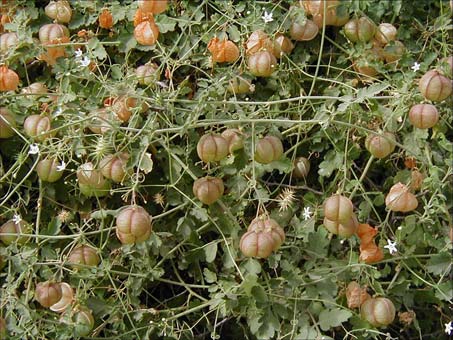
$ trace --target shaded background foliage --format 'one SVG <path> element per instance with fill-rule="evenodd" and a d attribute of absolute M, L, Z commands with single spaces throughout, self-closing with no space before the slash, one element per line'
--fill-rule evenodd
<path fill-rule="evenodd" d="M 380 75 L 372 81 L 359 76 L 351 65 L 371 46 L 349 43 L 340 27 L 327 27 L 311 42 L 298 42 L 290 55 L 282 57 L 272 77 L 258 79 L 248 73 L 243 44 L 254 30 L 263 29 L 270 35 L 288 30 L 292 13 L 305 17 L 302 8 L 290 9 L 297 1 L 171 1 L 165 13 L 154 17 L 161 32 L 156 46 L 139 46 L 133 36 L 133 16 L 138 5 L 132 1 L 71 1 L 73 16 L 68 25 L 72 39 L 66 46 L 67 55 L 52 66 L 36 59 L 44 48 L 33 40 L 41 26 L 52 21 L 43 13 L 48 1 L 14 1 L 13 21 L 4 27 L 18 34 L 20 42 L 0 58 L 19 74 L 22 89 L 35 81 L 43 82 L 56 98 L 25 95 L 19 91 L 2 93 L 0 104 L 15 114 L 19 134 L 0 141 L 1 223 L 18 214 L 34 228 L 27 244 L 0 245 L 4 266 L 0 274 L 0 315 L 5 318 L 9 339 L 67 339 L 74 335 L 74 325 L 61 322 L 57 314 L 41 307 L 34 299 L 35 284 L 46 280 L 67 281 L 76 291 L 75 303 L 91 308 L 96 324 L 86 339 L 106 338 L 117 339 L 241 339 L 446 338 L 443 325 L 451 320 L 451 241 L 447 235 L 452 227 L 452 98 L 437 104 L 441 119 L 432 130 L 417 130 L 406 120 L 409 107 L 424 100 L 417 87 L 419 77 L 452 53 L 451 11 L 447 1 L 343 1 L 349 15 L 367 15 L 377 24 L 388 21 L 398 27 L 398 37 L 408 49 L 396 64 L 373 63 Z M 331 235 L 322 225 L 322 202 L 338 190 L 352 199 L 359 221 L 379 227 L 378 243 L 382 248 L 389 239 L 397 241 L 398 253 L 372 265 L 359 262 L 359 242 L 355 236 L 346 240 Z M 79 165 L 89 161 L 96 165 L 105 155 L 122 151 L 130 154 L 128 165 L 135 173 L 120 184 L 114 184 L 108 197 L 87 197 L 80 193 L 75 174 Z M 239 239 L 257 213 L 267 212 L 286 230 L 286 240 L 281 249 L 266 260 L 245 258 L 238 249 Z M 389 297 L 399 313 L 406 313 L 384 329 L 376 329 L 362 320 L 358 312 L 346 307 L 345 288 L 352 279 L 368 287 L 369 294 Z M 120 208 L 135 201 L 153 216 L 153 235 L 145 242 L 122 247 L 115 235 L 115 218 Z M 203 133 L 223 131 L 227 127 L 239 128 L 245 136 L 245 147 L 220 162 L 207 166 L 197 159 L 196 145 Z M 104 99 L 126 94 L 148 104 L 145 113 L 134 112 L 128 123 L 111 122 L 111 129 L 102 135 L 89 131 L 91 113 L 102 107 Z M 396 182 L 411 183 L 411 171 L 404 163 L 411 156 L 426 179 L 417 195 L 419 209 L 407 214 L 388 212 L 383 199 Z M 31 139 L 23 135 L 22 123 L 28 115 L 41 113 L 47 103 L 56 136 L 39 144 L 40 155 L 28 155 Z M 192 197 L 193 180 L 208 175 L 223 177 L 226 190 L 221 200 L 208 207 Z M 255 142 L 267 133 L 282 138 L 286 156 L 268 166 L 251 161 Z M 225 34 L 241 48 L 241 58 L 233 64 L 212 64 L 206 47 L 211 38 Z M 367 134 L 378 129 L 395 132 L 398 144 L 394 153 L 382 160 L 373 159 L 363 145 Z M 68 164 L 62 179 L 53 184 L 40 181 L 34 170 L 38 158 L 50 155 Z M 68 252 L 78 244 L 93 245 L 101 259 L 99 266 L 75 269 L 67 264 Z M 139 85 L 134 70 L 150 60 L 158 65 L 159 83 L 148 86 Z M 253 81 L 255 92 L 236 96 L 226 90 L 229 80 L 238 73 Z M 292 162 L 297 155 L 310 158 L 310 174 L 302 181 L 291 176 Z M 97 20 L 104 6 L 110 10 L 115 21 L 112 30 L 98 28 Z M 92 69 L 80 66 L 74 53 L 79 48 L 96 66 Z M 294 191 L 287 209 L 282 209 L 285 188 Z M 263 11 L 273 12 L 273 21 L 263 24 Z M 413 62 L 420 63 L 420 71 L 412 71 Z M 304 217 L 304 208 L 310 208 L 311 218 Z"/>

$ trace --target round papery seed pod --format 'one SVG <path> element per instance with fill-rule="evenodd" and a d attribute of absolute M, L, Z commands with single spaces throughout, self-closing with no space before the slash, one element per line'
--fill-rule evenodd
<path fill-rule="evenodd" d="M 56 303 L 60 300 L 62 296 L 62 292 L 61 287 L 59 283 L 52 283 L 48 281 L 45 282 L 41 282 L 37 284 L 35 291 L 35 299 L 44 307 L 48 308 Z"/>
<path fill-rule="evenodd" d="M 419 89 L 422 95 L 427 99 L 433 101 L 441 101 L 447 98 L 452 92 L 452 84 L 451 80 L 442 75 L 436 70 L 430 70 L 420 79 L 419 84 Z"/>
<path fill-rule="evenodd" d="M 308 159 L 304 157 L 298 157 L 294 160 L 293 165 L 294 167 L 292 173 L 294 177 L 299 178 L 304 178 L 308 175 L 310 168 L 310 163 Z"/>
<path fill-rule="evenodd" d="M 94 319 L 92 313 L 90 309 L 84 306 L 79 306 L 72 316 L 74 324 L 74 334 L 77 338 L 87 336 L 92 330 L 94 326 Z"/>
<path fill-rule="evenodd" d="M 211 52 L 212 56 L 212 62 L 222 63 L 224 62 L 231 63 L 235 61 L 239 58 L 240 54 L 239 50 L 235 43 L 227 39 L 219 40 L 216 36 L 209 41 L 207 48 Z"/>
<path fill-rule="evenodd" d="M 385 199 L 385 203 L 388 209 L 392 211 L 399 212 L 407 212 L 412 211 L 416 209 L 418 205 L 417 199 L 414 194 L 412 194 L 407 186 L 399 182 L 391 187 L 391 188 Z"/>
<path fill-rule="evenodd" d="M 159 80 L 158 67 L 156 64 L 152 63 L 151 64 L 147 64 L 139 66 L 136 70 L 136 75 L 139 83 L 143 85 L 152 85 L 156 83 Z"/>
<path fill-rule="evenodd" d="M 340 236 L 346 238 L 348 238 L 355 234 L 356 231 L 358 226 L 358 222 L 356 217 L 354 213 L 351 218 L 350 218 L 348 222 L 344 222 L 334 221 L 324 218 L 323 225 L 332 233 Z"/>
<path fill-rule="evenodd" d="M 157 14 L 163 13 L 166 10 L 167 6 L 167 0 L 138 0 L 137 3 L 139 8 L 146 13 L 150 13 Z"/>
<path fill-rule="evenodd" d="M 123 122 L 127 122 L 130 118 L 134 111 L 145 112 L 148 107 L 145 102 L 139 103 L 138 99 L 124 95 L 122 95 L 113 99 L 112 105 L 106 109 L 110 109 L 114 113 L 117 118 Z"/>
<path fill-rule="evenodd" d="M 369 299 L 363 302 L 360 308 L 361 315 L 362 319 L 366 320 L 372 325 L 376 327 L 381 327 L 386 326 L 392 323 L 395 317 L 395 309 L 394 305 L 392 301 L 386 298 L 379 297 Z"/>
<path fill-rule="evenodd" d="M 98 18 L 99 26 L 100 27 L 106 29 L 111 29 L 113 26 L 113 16 L 109 9 L 104 8 Z"/>
<path fill-rule="evenodd" d="M 366 288 L 361 288 L 359 284 L 357 282 L 353 281 L 348 284 L 346 291 L 346 295 L 348 307 L 349 308 L 351 309 L 360 307 L 363 302 L 371 298 L 371 296 L 367 293 Z"/>
<path fill-rule="evenodd" d="M 46 94 L 48 90 L 46 85 L 42 83 L 38 82 L 35 82 L 26 87 L 21 90 L 21 93 L 28 94 Z"/>
<path fill-rule="evenodd" d="M 270 233 L 261 231 L 257 231 L 248 231 L 241 237 L 240 242 L 240 248 L 242 253 L 247 257 L 266 258 L 270 256 L 273 250 L 275 245 L 275 241 Z"/>
<path fill-rule="evenodd" d="M 27 135 L 37 141 L 43 141 L 48 138 L 52 137 L 53 133 L 48 132 L 52 129 L 51 124 L 51 119 L 47 116 L 35 115 L 31 115 L 26 118 L 24 122 L 24 130 Z"/>
<path fill-rule="evenodd" d="M 8 66 L 2 65 L 4 66 L 0 66 L 0 92 L 9 91 L 15 91 L 17 88 L 19 84 L 19 78 L 16 72 L 15 72 L 7 67 Z"/>
<path fill-rule="evenodd" d="M 283 145 L 280 139 L 274 136 L 266 136 L 258 141 L 255 147 L 255 151 L 254 158 L 257 162 L 264 164 L 268 164 L 272 162 L 280 159 L 283 155 Z"/>
<path fill-rule="evenodd" d="M 274 46 L 274 42 L 270 38 L 264 31 L 260 30 L 256 30 L 250 35 L 246 43 L 246 55 L 252 55 L 260 51 L 265 50 L 270 51 L 275 57 Z"/>
<path fill-rule="evenodd" d="M 243 148 L 244 144 L 242 135 L 240 131 L 236 129 L 228 129 L 224 131 L 223 131 L 221 135 L 227 142 L 229 151 L 231 154 L 235 151 Z"/>
<path fill-rule="evenodd" d="M 325 200 L 323 207 L 325 218 L 331 221 L 349 223 L 353 215 L 353 205 L 350 199 L 344 196 L 338 194 L 334 194 Z"/>
<path fill-rule="evenodd" d="M 39 39 L 41 43 L 46 45 L 53 44 L 57 44 L 63 42 L 69 42 L 69 31 L 67 27 L 63 25 L 57 24 L 47 24 L 42 26 L 39 30 Z"/>
<path fill-rule="evenodd" d="M 240 76 L 234 76 L 234 77 L 230 79 L 228 85 L 227 89 L 230 93 L 237 94 L 245 94 L 249 93 L 254 92 L 254 85 L 248 80 Z"/>
<path fill-rule="evenodd" d="M 31 226 L 26 222 L 22 220 L 18 223 L 14 222 L 13 220 L 9 220 L 0 227 L 0 240 L 6 245 L 12 244 L 12 243 L 16 242 L 19 244 L 23 244 L 28 241 L 29 238 L 20 234 L 29 234 L 31 231 Z M 7 234 L 13 234 L 11 235 L 5 235 Z"/>
<path fill-rule="evenodd" d="M 297 22 L 293 22 L 290 27 L 290 34 L 291 38 L 297 41 L 308 41 L 313 40 L 316 36 L 318 34 L 319 30 L 318 26 L 311 20 L 307 19 L 303 25 L 302 25 Z"/>
<path fill-rule="evenodd" d="M 76 173 L 79 184 L 90 185 L 90 186 L 98 188 L 103 187 L 103 184 L 105 180 L 100 170 L 95 169 L 93 164 L 91 162 L 87 162 L 79 166 L 79 167 Z"/>
<path fill-rule="evenodd" d="M 409 115 L 409 119 L 412 125 L 417 128 L 424 129 L 430 128 L 436 125 L 439 119 L 439 114 L 435 106 L 430 104 L 415 104 L 410 110 Z"/>
<path fill-rule="evenodd" d="M 107 178 L 112 180 L 117 183 L 121 183 L 124 179 L 126 175 L 126 167 L 129 156 L 128 154 L 123 152 L 117 155 L 108 155 L 101 160 L 99 164 L 99 167 L 103 176 Z"/>
<path fill-rule="evenodd" d="M 136 205 L 132 205 L 121 210 L 116 219 L 116 235 L 122 244 L 132 244 L 142 242 L 148 239 L 152 231 L 152 218 L 143 207 Z"/>
<path fill-rule="evenodd" d="M 134 32 L 134 36 L 138 43 L 142 45 L 149 46 L 151 46 L 155 44 L 158 39 L 159 35 L 159 29 L 154 22 L 154 20 L 147 20 L 143 22 L 142 22 L 135 27 Z"/>
<path fill-rule="evenodd" d="M 7 108 L 1 107 L 0 108 L 0 139 L 4 139 L 9 138 L 15 135 L 15 131 L 12 129 L 16 127 L 16 123 L 13 115 Z"/>
<path fill-rule="evenodd" d="M 397 32 L 397 31 L 396 27 L 389 23 L 381 23 L 377 28 L 375 35 L 375 38 L 377 42 L 383 46 L 391 42 L 396 40 Z"/>
<path fill-rule="evenodd" d="M 45 8 L 45 14 L 50 18 L 62 23 L 68 23 L 71 19 L 72 14 L 72 10 L 68 1 L 64 0 L 59 0 L 57 1 L 50 1 L 48 5 Z"/>
<path fill-rule="evenodd" d="M 344 28 L 344 32 L 347 38 L 352 42 L 367 42 L 371 40 L 374 36 L 376 31 L 376 26 L 372 20 L 367 17 L 363 17 L 356 19 L 352 19 L 345 24 Z"/>
<path fill-rule="evenodd" d="M 274 241 L 272 250 L 274 251 L 278 250 L 283 243 L 285 239 L 285 232 L 275 220 L 270 218 L 257 217 L 252 221 L 247 230 L 248 231 L 252 231 L 269 233 Z"/>
<path fill-rule="evenodd" d="M 100 263 L 100 259 L 98 255 L 96 250 L 90 246 L 86 245 L 80 245 L 71 251 L 68 257 L 68 263 L 75 267 L 82 266 L 96 266 Z"/>
<path fill-rule="evenodd" d="M 224 193 L 224 189 L 223 180 L 219 178 L 206 176 L 208 177 L 199 178 L 195 181 L 193 185 L 193 192 L 195 196 L 203 203 L 208 205 L 212 204 L 218 200 Z"/>
<path fill-rule="evenodd" d="M 16 46 L 18 42 L 18 37 L 16 33 L 14 32 L 10 32 L 8 33 L 4 33 L 0 35 L 0 52 L 5 53 Z"/>
<path fill-rule="evenodd" d="M 202 136 L 198 142 L 197 147 L 197 153 L 200 159 L 206 163 L 214 161 L 219 161 L 224 158 L 228 155 L 228 143 L 222 136 L 218 135 L 211 134 L 207 134 Z"/>
<path fill-rule="evenodd" d="M 268 51 L 264 50 L 255 53 L 248 57 L 248 66 L 250 73 L 256 76 L 261 77 L 269 77 L 274 71 L 277 65 L 277 61 L 274 55 Z"/>
<path fill-rule="evenodd" d="M 321 28 L 324 24 L 327 26 L 343 26 L 349 20 L 349 16 L 346 8 L 339 6 L 342 4 L 337 0 L 309 0 L 311 1 L 300 0 L 301 6 L 305 7 L 305 10 L 313 16 L 313 21 Z"/>
<path fill-rule="evenodd" d="M 294 49 L 294 45 L 289 38 L 282 34 L 277 34 L 277 35 L 274 41 L 274 57 L 279 58 L 283 55 L 289 55 L 292 51 Z"/>
<path fill-rule="evenodd" d="M 74 299 L 74 294 L 73 290 L 70 285 L 64 282 L 60 283 L 59 284 L 61 292 L 61 297 L 57 302 L 50 306 L 50 310 L 60 313 L 65 311 L 72 303 Z"/>
<path fill-rule="evenodd" d="M 365 141 L 365 146 L 368 151 L 375 157 L 381 159 L 386 157 L 394 151 L 395 147 L 395 138 L 393 134 L 388 132 L 386 132 L 381 135 L 372 134 L 367 137 Z"/>
<path fill-rule="evenodd" d="M 388 44 L 384 47 L 383 54 L 384 58 L 387 63 L 391 63 L 401 59 L 401 58 L 405 52 L 406 49 L 403 43 L 397 40 Z"/>
<path fill-rule="evenodd" d="M 62 176 L 63 175 L 63 171 L 58 171 L 59 162 L 55 159 L 51 158 L 45 158 L 47 159 L 40 160 L 37 165 L 36 167 L 36 171 L 38 175 L 38 176 L 42 181 L 49 182 L 55 182 L 59 180 Z"/>

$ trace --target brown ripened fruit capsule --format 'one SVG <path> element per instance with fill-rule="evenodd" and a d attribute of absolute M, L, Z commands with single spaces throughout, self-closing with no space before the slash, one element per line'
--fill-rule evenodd
<path fill-rule="evenodd" d="M 126 166 L 130 155 L 124 152 L 116 155 L 108 155 L 100 161 L 99 166 L 101 172 L 103 176 L 117 183 L 121 183 L 124 179 L 126 175 Z"/>
<path fill-rule="evenodd" d="M 275 48 L 274 42 L 272 40 L 264 31 L 260 30 L 255 30 L 257 31 L 253 31 L 246 42 L 246 54 L 251 55 L 263 50 L 266 50 L 270 52 L 275 56 L 274 48 Z"/>
<path fill-rule="evenodd" d="M 148 212 L 143 207 L 136 205 L 131 205 L 122 210 L 118 215 L 116 219 L 116 233 L 118 238 L 122 244 L 132 244 L 142 242 L 148 239 L 152 231 L 152 219 Z"/>
<path fill-rule="evenodd" d="M 53 283 L 49 281 L 41 282 L 37 284 L 35 291 L 35 299 L 44 307 L 48 308 L 56 303 L 60 300 L 62 296 L 62 292 L 61 287 L 59 283 Z"/>
<path fill-rule="evenodd" d="M 294 177 L 299 178 L 305 178 L 308 174 L 310 170 L 310 162 L 307 158 L 303 157 L 298 157 L 294 160 L 293 164 L 293 168 L 294 166 L 292 173 Z"/>
<path fill-rule="evenodd" d="M 248 231 L 241 237 L 240 242 L 240 249 L 243 254 L 247 257 L 266 258 L 270 256 L 273 250 L 275 241 L 270 233 L 260 231 L 252 230 L 253 231 Z"/>
<path fill-rule="evenodd" d="M 365 141 L 365 146 L 368 151 L 375 157 L 381 159 L 386 157 L 394 151 L 395 147 L 395 138 L 393 134 L 385 131 L 382 135 L 375 134 L 373 133 L 368 136 Z"/>
<path fill-rule="evenodd" d="M 24 130 L 27 135 L 32 138 L 38 141 L 42 141 L 52 136 L 54 134 L 49 132 L 52 128 L 50 119 L 48 116 L 34 115 L 30 115 L 25 119 L 24 124 Z"/>
<path fill-rule="evenodd" d="M 416 104 L 410 109 L 409 114 L 409 120 L 413 126 L 417 128 L 424 129 L 430 128 L 436 125 L 439 119 L 439 114 L 435 106 L 430 104 Z"/>
<path fill-rule="evenodd" d="M 452 84 L 451 80 L 446 77 L 442 75 L 436 70 L 431 70 L 426 73 L 422 77 L 419 82 L 419 89 L 422 95 L 427 99 L 435 102 L 444 100 L 451 95 L 452 91 Z"/>
<path fill-rule="evenodd" d="M 275 56 L 270 52 L 266 50 L 262 50 L 253 54 L 248 57 L 248 66 L 250 73 L 256 76 L 261 77 L 268 77 L 275 71 L 277 63 Z"/>
<path fill-rule="evenodd" d="M 326 218 L 324 218 L 323 225 L 332 233 L 340 236 L 346 238 L 348 238 L 355 234 L 356 231 L 358 227 L 358 222 L 356 217 L 353 213 L 352 216 L 347 222 L 333 221 Z"/>
<path fill-rule="evenodd" d="M 80 266 L 96 266 L 100 263 L 100 259 L 98 255 L 96 250 L 90 246 L 86 245 L 79 245 L 71 251 L 68 257 L 68 263 L 75 267 Z"/>
<path fill-rule="evenodd" d="M 164 12 L 166 10 L 167 6 L 167 0 L 138 0 L 137 3 L 138 7 L 143 11 L 147 13 L 159 14 Z"/>
<path fill-rule="evenodd" d="M 224 191 L 224 185 L 222 179 L 214 177 L 207 176 L 207 177 L 200 178 L 195 181 L 193 185 L 193 192 L 195 196 L 203 203 L 208 205 L 212 204 L 216 201 L 223 195 Z"/>
<path fill-rule="evenodd" d="M 394 305 L 392 301 L 387 298 L 380 297 L 369 299 L 363 302 L 360 308 L 361 315 L 362 319 L 366 320 L 372 325 L 376 327 L 383 327 L 388 325 L 392 323 L 395 317 L 395 309 Z"/>
<path fill-rule="evenodd" d="M 222 63 L 224 62 L 231 63 L 235 61 L 239 58 L 240 54 L 239 50 L 236 44 L 232 41 L 225 39 L 219 40 L 216 36 L 209 41 L 207 48 L 211 52 L 212 56 L 212 62 Z"/>
<path fill-rule="evenodd" d="M 397 183 L 392 186 L 390 190 L 385 199 L 385 203 L 388 209 L 392 211 L 399 212 L 407 212 L 417 209 L 418 203 L 416 196 L 410 192 L 408 187 L 401 183 Z"/>
<path fill-rule="evenodd" d="M 207 162 L 219 161 L 227 156 L 229 151 L 228 148 L 228 143 L 221 135 L 211 134 L 207 134 L 202 136 L 198 142 L 197 147 L 197 153 L 199 157 L 202 161 Z"/>
<path fill-rule="evenodd" d="M 387 63 L 391 63 L 396 61 L 400 59 L 404 54 L 406 50 L 405 45 L 401 42 L 397 40 L 390 43 L 385 46 L 382 53 Z"/>
<path fill-rule="evenodd" d="M 286 54 L 286 55 L 290 54 L 293 49 L 294 49 L 294 45 L 289 38 L 282 34 L 277 34 L 274 41 L 274 53 L 273 53 L 276 58 L 280 58 L 281 56 Z"/>
<path fill-rule="evenodd" d="M 377 28 L 375 35 L 375 39 L 383 46 L 391 42 L 396 40 L 397 32 L 397 31 L 396 27 L 389 23 L 381 23 Z"/>
<path fill-rule="evenodd" d="M 353 215 L 353 205 L 350 199 L 344 196 L 338 194 L 334 194 L 325 200 L 323 207 L 325 217 L 331 221 L 337 221 L 347 223 L 349 222 Z"/>
<path fill-rule="evenodd" d="M 99 16 L 98 23 L 99 21 L 99 27 L 106 29 L 109 29 L 113 27 L 113 16 L 109 9 L 104 8 Z"/>
<path fill-rule="evenodd" d="M 268 164 L 272 162 L 280 159 L 283 155 L 283 145 L 281 141 L 278 137 L 272 136 L 265 136 L 264 138 L 260 139 L 257 143 L 255 147 L 255 151 L 254 158 L 257 162 L 264 164 Z"/>
<path fill-rule="evenodd" d="M 0 92 L 5 91 L 15 91 L 17 88 L 19 84 L 19 78 L 16 72 L 15 72 L 4 65 L 3 65 L 1 66 L 0 67 Z"/>
<path fill-rule="evenodd" d="M 348 39 L 352 42 L 367 42 L 371 40 L 374 36 L 376 31 L 376 26 L 374 22 L 368 17 L 364 16 L 356 19 L 352 19 L 345 24 L 344 28 L 344 32 Z"/>
<path fill-rule="evenodd" d="M 158 39 L 159 35 L 159 27 L 155 24 L 154 19 L 150 19 L 147 20 L 140 23 L 135 27 L 134 32 L 134 36 L 139 44 L 147 46 L 151 46 L 155 44 Z"/>
<path fill-rule="evenodd" d="M 314 39 L 317 35 L 319 31 L 319 29 L 317 25 L 311 20 L 307 19 L 303 25 L 299 24 L 298 22 L 294 22 L 291 24 L 289 32 L 292 39 L 298 41 L 309 41 Z"/>
<path fill-rule="evenodd" d="M 250 224 L 247 231 L 252 231 L 268 233 L 270 234 L 273 240 L 273 244 L 272 251 L 278 250 L 285 240 L 285 232 L 275 220 L 267 217 L 259 216 L 254 219 Z"/>
<path fill-rule="evenodd" d="M 371 298 L 371 296 L 367 293 L 366 288 L 361 288 L 359 284 L 357 282 L 353 281 L 348 284 L 346 291 L 346 295 L 348 307 L 349 308 L 351 309 L 360 307 L 363 302 Z"/>
<path fill-rule="evenodd" d="M 46 7 L 45 8 L 45 13 L 48 17 L 57 21 L 57 22 L 66 23 L 70 22 L 72 15 L 72 10 L 68 1 L 64 0 L 59 0 L 55 1 L 50 1 Z"/>

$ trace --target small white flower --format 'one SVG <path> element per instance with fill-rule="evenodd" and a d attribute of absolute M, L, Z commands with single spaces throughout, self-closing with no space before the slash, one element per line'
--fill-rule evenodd
<path fill-rule="evenodd" d="M 413 66 L 411 68 L 414 72 L 418 71 L 420 68 L 420 64 L 416 62 L 415 62 Z"/>
<path fill-rule="evenodd" d="M 90 65 L 91 61 L 87 56 L 85 56 L 80 60 L 75 61 L 81 66 L 84 67 L 88 67 L 86 66 Z"/>
<path fill-rule="evenodd" d="M 39 154 L 40 150 L 39 152 L 39 146 L 36 144 L 32 144 L 29 146 L 29 150 L 28 154 L 32 155 L 37 154 Z"/>
<path fill-rule="evenodd" d="M 66 164 L 63 160 L 60 165 L 58 165 L 56 169 L 58 173 L 59 172 L 60 172 L 66 169 Z"/>
<path fill-rule="evenodd" d="M 19 224 L 22 220 L 21 216 L 19 214 L 15 214 L 13 217 L 12 221 L 16 224 Z"/>
<path fill-rule="evenodd" d="M 396 241 L 394 242 L 392 242 L 392 241 L 388 239 L 387 241 L 387 245 L 383 247 L 387 249 L 388 249 L 391 255 L 392 255 L 398 251 L 396 247 L 397 243 Z"/>
<path fill-rule="evenodd" d="M 307 220 L 311 218 L 312 211 L 311 213 L 310 208 L 311 207 L 304 207 L 303 216 L 305 221 L 306 220 Z"/>
<path fill-rule="evenodd" d="M 82 57 L 83 52 L 82 51 L 81 49 L 77 49 L 74 54 L 75 54 L 75 57 L 78 58 Z"/>
<path fill-rule="evenodd" d="M 262 17 L 262 18 L 265 23 L 272 22 L 273 20 L 273 14 L 272 12 L 268 13 L 269 12 L 265 11 L 263 16 Z"/>
<path fill-rule="evenodd" d="M 445 333 L 449 335 L 451 335 L 453 330 L 453 323 L 451 320 L 450 322 L 445 324 Z"/>
<path fill-rule="evenodd" d="M 54 115 L 60 115 L 62 113 L 63 109 L 60 107 L 58 107 L 54 113 Z"/>

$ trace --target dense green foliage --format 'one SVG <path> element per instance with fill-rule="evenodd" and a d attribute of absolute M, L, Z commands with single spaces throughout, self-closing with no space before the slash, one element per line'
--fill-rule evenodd
<path fill-rule="evenodd" d="M 452 81 L 450 65 L 440 60 L 453 54 L 450 2 L 438 0 L 395 1 L 341 0 L 341 10 L 352 18 L 367 15 L 376 26 L 387 21 L 397 27 L 397 38 L 404 46 L 401 56 L 392 42 L 386 47 L 397 59 L 387 62 L 377 57 L 371 41 L 350 42 L 341 26 L 321 26 L 313 41 L 292 41 L 296 48 L 278 60 L 269 77 L 255 77 L 249 72 L 245 44 L 251 33 L 260 28 L 273 39 L 278 32 L 288 36 L 292 22 L 304 23 L 309 15 L 299 1 L 279 0 L 272 1 L 170 0 L 166 11 L 153 17 L 160 32 L 155 45 L 141 46 L 134 37 L 134 16 L 138 7 L 135 1 L 70 0 L 69 39 L 56 46 L 66 51 L 52 66 L 43 59 L 48 50 L 37 38 L 40 27 L 53 22 L 43 10 L 49 1 L 14 0 L 1 2 L 5 31 L 17 33 L 17 42 L 0 52 L 0 62 L 19 75 L 18 90 L 0 92 L 0 106 L 11 113 L 0 121 L 0 226 L 12 220 L 0 243 L 0 316 L 6 320 L 6 339 L 255 339 L 446 339 L 445 324 L 452 321 L 451 305 L 453 298 L 451 259 L 453 140 L 453 95 L 437 102 L 426 100 L 419 90 L 418 81 L 427 71 L 436 69 Z M 352 200 L 354 215 L 347 220 L 355 230 L 358 222 L 376 227 L 376 249 L 383 252 L 384 258 L 366 263 L 362 253 L 365 244 L 355 235 L 346 239 L 333 234 L 323 226 L 325 200 L 336 192 Z M 269 216 L 284 230 L 285 240 L 265 259 L 243 256 L 239 246 L 242 235 L 257 215 Z M 346 286 L 356 280 L 373 297 L 385 297 L 393 302 L 397 315 L 390 325 L 377 328 L 361 318 L 360 309 L 347 307 Z M 75 293 L 62 314 L 42 306 L 35 297 L 35 286 L 45 281 L 69 283 Z M 218 154 L 223 146 L 196 146 L 203 135 L 220 133 L 234 127 L 244 145 L 237 144 L 225 158 L 207 163 L 200 160 L 200 152 Z M 417 209 L 406 212 L 389 211 L 384 201 L 392 186 L 401 181 L 416 197 Z M 240 57 L 232 63 L 214 63 L 207 47 L 212 38 L 228 38 L 239 48 Z M 417 129 L 407 118 L 413 104 L 430 103 L 437 107 L 439 121 L 430 129 Z M 384 156 L 373 157 L 364 142 L 373 131 L 380 137 L 389 131 L 394 137 Z M 208 194 L 192 187 L 195 180 L 208 176 L 222 179 Z M 255 91 L 243 94 L 228 90 L 231 80 L 239 74 Z M 276 145 L 260 145 L 265 151 L 255 152 L 259 140 L 272 135 L 283 143 L 283 157 Z M 49 117 L 51 126 L 44 137 L 34 135 L 35 120 Z M 98 17 L 105 8 L 114 16 L 112 29 L 99 28 Z M 154 63 L 150 78 L 140 79 L 134 70 L 150 62 Z M 299 157 L 309 158 L 309 170 L 304 162 L 295 176 L 293 161 Z M 117 229 L 117 216 L 130 204 L 145 208 L 128 210 Z M 359 67 L 366 65 L 375 68 L 376 76 L 361 75 Z M 36 81 L 46 85 L 42 91 L 23 90 Z M 16 242 L 14 232 L 25 233 Z"/>

